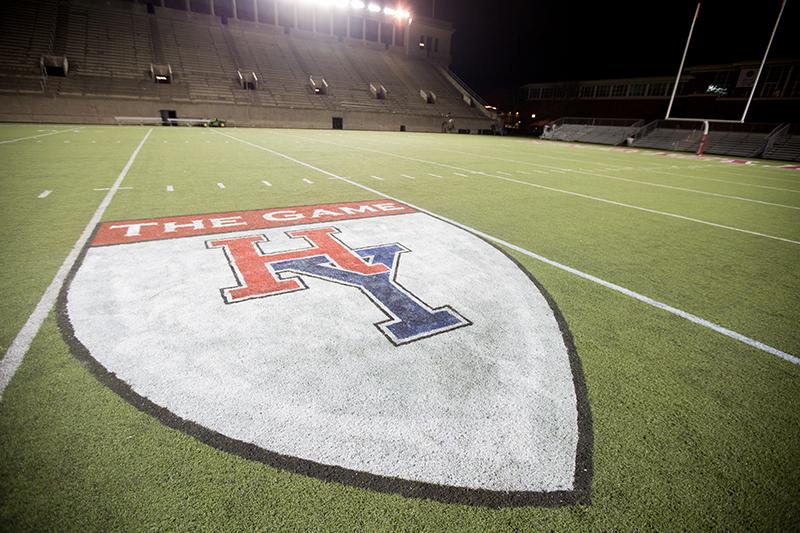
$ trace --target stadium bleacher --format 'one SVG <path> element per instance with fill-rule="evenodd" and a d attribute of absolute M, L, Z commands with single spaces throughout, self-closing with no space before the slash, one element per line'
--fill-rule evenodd
<path fill-rule="evenodd" d="M 194 108 L 216 113 L 220 104 L 333 113 L 351 111 L 372 114 L 379 123 L 384 114 L 416 117 L 429 124 L 428 129 L 437 129 L 444 113 L 488 128 L 486 110 L 466 104 L 462 95 L 466 90 L 444 76 L 435 62 L 409 57 L 402 48 L 367 42 L 338 42 L 335 36 L 298 31 L 290 35 L 280 26 L 236 20 L 223 21 L 218 17 L 157 7 L 155 15 L 147 13 L 146 6 L 136 3 L 77 0 L 34 0 L 18 11 L 5 7 L 3 21 L 0 92 L 42 94 L 52 97 L 87 97 L 196 104 Z M 43 54 L 65 55 L 70 65 L 67 77 L 44 76 L 38 63 Z M 173 75 L 169 83 L 155 83 L 150 72 L 153 64 L 168 65 Z M 311 76 L 322 78 L 331 86 L 325 95 L 314 94 L 309 81 Z M 259 83 L 246 89 L 239 79 L 239 70 L 254 74 Z M 437 94 L 435 105 L 420 98 L 420 90 Z M 381 85 L 387 90 L 378 98 L 370 90 L 370 83 Z"/>
<path fill-rule="evenodd" d="M 788 124 L 779 131 L 767 146 L 762 156 L 763 158 L 790 161 L 800 161 L 800 124 Z"/>
<path fill-rule="evenodd" d="M 779 129 L 775 124 L 719 124 L 714 123 L 711 128 L 704 152 L 711 154 L 728 155 L 743 157 L 759 157 L 766 147 L 771 135 Z M 702 124 L 697 122 L 656 121 L 642 128 L 637 135 L 635 146 L 640 147 L 692 152 L 696 151 L 702 138 Z"/>
<path fill-rule="evenodd" d="M 630 119 L 602 119 L 565 117 L 551 124 L 546 138 L 571 142 L 581 142 L 611 145 L 619 145 L 624 143 L 629 136 L 638 131 L 642 124 L 642 120 Z"/>

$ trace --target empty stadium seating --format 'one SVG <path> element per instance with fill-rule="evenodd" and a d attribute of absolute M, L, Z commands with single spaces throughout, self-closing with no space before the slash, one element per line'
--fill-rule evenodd
<path fill-rule="evenodd" d="M 775 125 L 763 124 L 749 124 L 745 125 L 729 124 L 712 124 L 704 151 L 710 154 L 729 155 L 741 157 L 757 157 L 763 152 L 771 135 L 776 129 Z M 635 143 L 636 147 L 656 148 L 668 150 L 693 152 L 697 150 L 703 135 L 701 122 L 692 123 L 656 121 L 643 128 L 639 134 Z"/>
<path fill-rule="evenodd" d="M 623 144 L 630 135 L 638 130 L 642 121 L 618 119 L 595 119 L 573 118 L 563 118 L 553 124 L 553 128 L 545 137 L 555 140 L 613 145 Z"/>
<path fill-rule="evenodd" d="M 335 37 L 299 32 L 288 36 L 282 27 L 232 20 L 224 24 L 217 17 L 162 8 L 149 15 L 142 4 L 83 0 L 35 0 L 16 10 L 4 5 L 0 45 L 0 93 L 43 93 L 52 97 L 85 96 L 119 99 L 153 100 L 199 104 L 256 106 L 286 110 L 355 111 L 428 117 L 432 125 L 445 113 L 464 118 L 486 120 L 480 109 L 465 105 L 460 91 L 444 76 L 433 62 L 407 57 L 403 49 L 358 42 L 338 42 Z M 38 62 L 42 54 L 66 55 L 70 66 L 68 77 L 43 77 Z M 154 84 L 150 69 L 153 64 L 169 64 L 173 74 L 169 84 Z M 323 77 L 331 85 L 326 95 L 315 95 L 309 85 L 309 76 Z M 240 85 L 238 70 L 254 73 L 259 82 L 249 90 Z M 438 94 L 437 104 L 428 104 L 418 96 L 421 89 Z M 386 92 L 380 100 L 369 90 L 370 82 L 385 86 Z"/>
<path fill-rule="evenodd" d="M 800 161 L 800 123 L 786 126 L 776 137 L 772 142 L 768 144 L 763 154 L 763 158 L 788 161 Z"/>

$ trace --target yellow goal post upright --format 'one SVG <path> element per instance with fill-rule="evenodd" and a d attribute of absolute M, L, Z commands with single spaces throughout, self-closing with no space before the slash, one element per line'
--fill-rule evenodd
<path fill-rule="evenodd" d="M 782 0 L 780 9 L 769 40 L 747 100 L 744 110 L 740 119 L 712 119 L 688 117 L 672 117 L 671 113 L 687 55 L 696 23 L 700 13 L 702 2 L 698 2 L 694 14 L 680 64 L 673 88 L 665 117 L 666 121 L 680 121 L 701 122 L 703 126 L 703 134 L 697 150 L 697 155 L 702 156 L 708 141 L 710 123 L 728 123 L 741 124 L 745 122 L 749 110 L 757 87 L 785 8 L 787 0 Z"/>

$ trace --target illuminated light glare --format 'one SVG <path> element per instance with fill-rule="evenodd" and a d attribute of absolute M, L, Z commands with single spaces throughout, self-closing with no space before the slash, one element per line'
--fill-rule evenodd
<path fill-rule="evenodd" d="M 359 0 L 354 0 L 350 2 L 350 6 L 354 9 L 364 9 L 365 5 L 363 1 Z"/>
<path fill-rule="evenodd" d="M 381 11 L 381 7 L 379 5 L 375 4 L 369 4 L 368 6 L 368 10 L 373 13 L 377 13 Z"/>
<path fill-rule="evenodd" d="M 343 9 L 347 8 L 349 4 L 349 0 L 336 0 L 334 3 L 337 8 Z"/>
<path fill-rule="evenodd" d="M 397 11 L 393 8 L 386 6 L 383 10 L 384 14 L 391 16 L 394 15 L 399 15 L 400 12 Z"/>

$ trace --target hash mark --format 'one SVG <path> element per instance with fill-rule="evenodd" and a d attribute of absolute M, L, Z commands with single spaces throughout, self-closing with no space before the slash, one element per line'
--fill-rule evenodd
<path fill-rule="evenodd" d="M 313 184 L 314 182 L 309 179 L 305 178 L 303 178 L 303 181 L 308 184 Z"/>
<path fill-rule="evenodd" d="M 45 198 L 50 195 L 52 191 L 50 190 L 45 190 L 37 196 L 39 197 L 37 198 Z"/>
<path fill-rule="evenodd" d="M 224 184 L 224 183 L 219 182 L 221 183 L 217 183 L 217 185 L 220 189 L 224 189 L 226 188 Z"/>
<path fill-rule="evenodd" d="M 273 185 L 269 182 L 265 180 L 262 180 L 262 182 L 265 186 L 270 187 Z"/>

